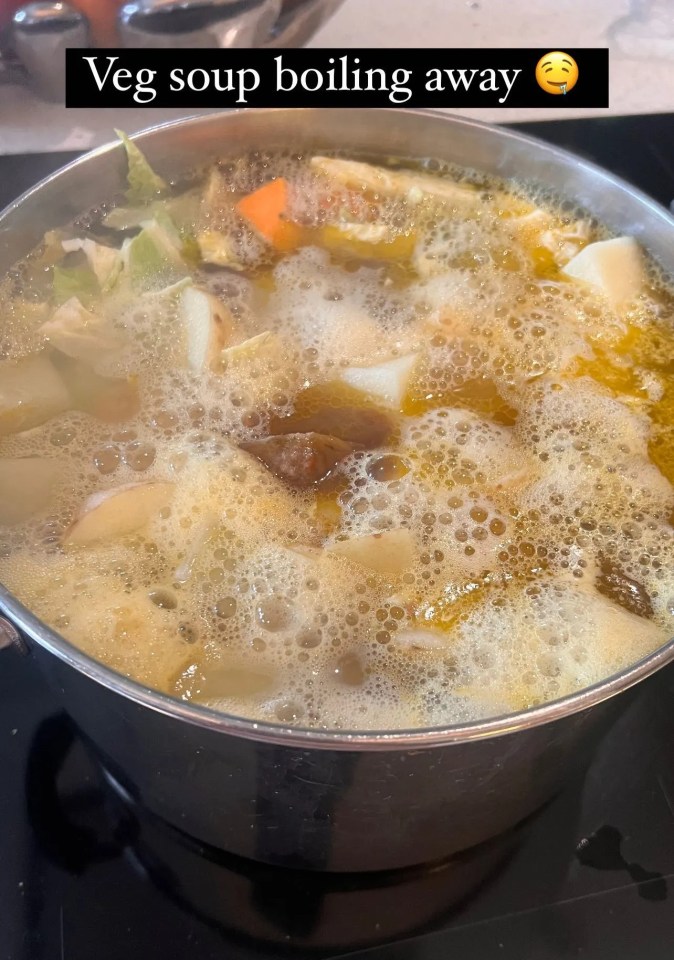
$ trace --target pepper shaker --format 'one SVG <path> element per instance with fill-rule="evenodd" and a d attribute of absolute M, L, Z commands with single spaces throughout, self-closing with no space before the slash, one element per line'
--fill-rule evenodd
<path fill-rule="evenodd" d="M 12 23 L 12 44 L 15 55 L 25 69 L 30 83 L 38 95 L 45 99 L 53 101 L 63 100 L 65 95 L 65 50 L 70 47 L 86 47 L 89 42 L 89 32 L 86 18 L 66 2 L 32 2 L 19 9 L 14 15 Z"/>
<path fill-rule="evenodd" d="M 254 47 L 269 35 L 281 9 L 281 0 L 136 0 L 123 6 L 119 16 L 119 32 L 122 45 L 131 48 L 165 47 L 172 48 L 198 47 L 207 48 Z"/>

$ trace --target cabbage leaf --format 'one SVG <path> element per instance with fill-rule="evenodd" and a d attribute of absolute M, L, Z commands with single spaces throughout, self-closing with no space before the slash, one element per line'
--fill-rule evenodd
<path fill-rule="evenodd" d="M 56 264 L 53 268 L 53 299 L 57 305 L 63 304 L 75 296 L 83 303 L 89 303 L 99 295 L 99 284 L 95 274 L 88 265 L 72 267 L 65 267 Z"/>
<path fill-rule="evenodd" d="M 129 203 L 134 204 L 149 202 L 156 199 L 158 193 L 166 189 L 168 185 L 165 180 L 155 173 L 139 148 L 125 133 L 119 130 L 114 130 L 123 144 L 127 154 L 128 166 L 127 181 L 128 185 L 126 196 Z"/>

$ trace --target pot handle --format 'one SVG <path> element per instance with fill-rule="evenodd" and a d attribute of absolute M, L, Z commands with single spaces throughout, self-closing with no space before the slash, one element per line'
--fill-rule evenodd
<path fill-rule="evenodd" d="M 4 649 L 12 648 L 23 655 L 27 655 L 30 651 L 27 643 L 13 623 L 4 617 L 0 616 L 0 651 Z"/>

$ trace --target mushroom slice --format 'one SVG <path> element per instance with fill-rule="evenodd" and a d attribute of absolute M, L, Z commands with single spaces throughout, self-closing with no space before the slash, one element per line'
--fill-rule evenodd
<path fill-rule="evenodd" d="M 304 417 L 296 417 L 276 418 L 271 425 L 272 432 L 276 435 L 291 433 L 304 433 L 315 432 L 353 443 L 368 449 L 374 449 L 385 443 L 395 428 L 395 424 L 391 416 L 385 412 L 372 407 L 344 406 L 331 406 L 325 405 Z"/>
<path fill-rule="evenodd" d="M 632 614 L 643 618 L 650 619 L 654 618 L 654 612 L 652 600 L 645 588 L 640 582 L 631 578 L 615 563 L 609 559 L 605 559 L 601 565 L 600 572 L 596 579 L 595 584 L 597 591 Z"/>
<path fill-rule="evenodd" d="M 241 444 L 241 448 L 254 456 L 267 466 L 272 473 L 298 489 L 307 489 L 328 475 L 339 462 L 358 449 L 358 445 L 327 435 L 312 433 L 297 433 L 270 437 Z"/>
<path fill-rule="evenodd" d="M 85 546 L 103 540 L 115 539 L 135 532 L 143 527 L 154 516 L 169 504 L 173 493 L 174 484 L 165 482 L 149 482 L 145 483 L 133 483 L 93 494 L 85 502 L 78 516 L 64 535 L 63 542 L 67 545 Z"/>

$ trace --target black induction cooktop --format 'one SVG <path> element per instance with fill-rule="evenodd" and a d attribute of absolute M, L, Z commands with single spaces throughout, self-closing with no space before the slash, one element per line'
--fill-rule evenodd
<path fill-rule="evenodd" d="M 624 711 L 599 748 L 587 773 L 569 782 L 563 793 L 517 830 L 432 868 L 360 877 L 310 875 L 261 866 L 200 846 L 161 822 L 128 806 L 109 784 L 28 657 L 10 649 L 0 653 L 0 960 L 236 960 L 355 956 L 377 960 L 672 960 L 674 956 L 674 665 L 624 697 Z M 667 206 L 674 198 L 674 115 L 522 124 L 526 130 L 595 160 L 641 187 Z M 75 154 L 51 154 L 0 158 L 0 207 Z"/>

